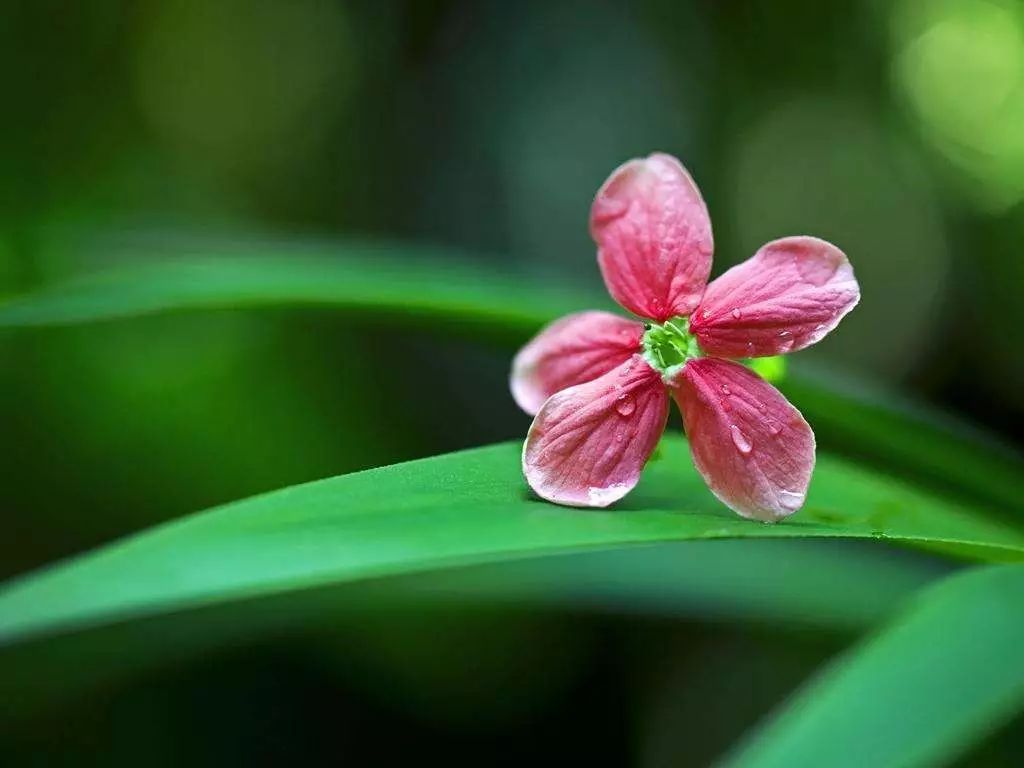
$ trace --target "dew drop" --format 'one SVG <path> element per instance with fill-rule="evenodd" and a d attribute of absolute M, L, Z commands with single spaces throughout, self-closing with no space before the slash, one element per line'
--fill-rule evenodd
<path fill-rule="evenodd" d="M 733 318 L 738 320 L 741 318 L 742 314 L 741 310 L 738 308 L 734 308 L 730 311 Z"/>
<path fill-rule="evenodd" d="M 780 352 L 786 352 L 790 350 L 794 344 L 793 334 L 789 331 L 784 330 L 784 331 L 779 332 L 778 337 L 780 340 Z"/>
<path fill-rule="evenodd" d="M 747 342 L 746 347 L 748 356 L 753 356 L 755 350 L 755 346 L 753 342 Z"/>
<path fill-rule="evenodd" d="M 730 426 L 730 431 L 732 440 L 737 449 L 743 454 L 749 454 L 752 449 L 752 444 L 749 439 L 740 429 L 737 425 L 734 424 Z"/>
<path fill-rule="evenodd" d="M 767 411 L 767 407 L 765 403 L 761 401 L 757 401 L 756 405 L 758 409 L 762 412 L 766 412 Z"/>
<path fill-rule="evenodd" d="M 635 402 L 632 396 L 626 393 L 619 395 L 616 401 L 616 411 L 623 416 L 629 416 L 635 411 Z"/>
<path fill-rule="evenodd" d="M 783 490 L 778 493 L 778 502 L 780 506 L 789 511 L 795 511 L 803 505 L 805 498 L 805 493 Z"/>
<path fill-rule="evenodd" d="M 701 313 L 701 317 L 703 320 L 707 320 L 710 316 L 709 310 L 704 309 Z"/>
<path fill-rule="evenodd" d="M 721 390 L 724 394 L 728 395 L 731 391 L 727 384 L 722 383 L 724 384 L 721 385 Z"/>
<path fill-rule="evenodd" d="M 727 398 L 723 398 L 718 401 L 722 410 L 727 412 L 732 410 L 732 405 Z"/>
<path fill-rule="evenodd" d="M 766 423 L 770 434 L 775 435 L 781 434 L 782 427 L 781 423 L 775 419 L 770 417 L 766 417 Z"/>

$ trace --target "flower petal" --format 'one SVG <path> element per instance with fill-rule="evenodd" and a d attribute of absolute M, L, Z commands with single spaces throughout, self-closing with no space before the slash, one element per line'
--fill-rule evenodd
<path fill-rule="evenodd" d="M 568 387 L 594 380 L 626 361 L 640 349 L 644 329 L 642 323 L 602 311 L 587 311 L 569 315 L 549 325 L 520 350 L 514 359 L 510 380 L 511 391 L 517 404 L 530 415 L 535 415 L 550 396 Z"/>
<path fill-rule="evenodd" d="M 563 390 L 546 401 L 531 426 L 523 450 L 523 472 L 531 488 L 542 498 L 564 505 L 584 507 L 605 507 L 626 495 L 638 482 L 641 471 L 663 434 L 668 412 L 668 395 L 659 375 L 637 354 L 631 359 L 596 380 Z"/>
<path fill-rule="evenodd" d="M 859 287 L 848 259 L 835 245 L 814 237 L 799 236 L 780 239 L 766 244 L 751 258 L 727 271 L 709 285 L 698 310 L 691 319 L 690 328 L 705 353 L 725 357 L 752 357 L 774 355 L 802 349 L 819 341 L 856 305 L 860 297 Z"/>
<path fill-rule="evenodd" d="M 815 440 L 812 430 L 799 412 L 776 389 L 739 363 L 712 358 L 699 358 L 688 362 L 673 383 L 673 395 L 680 408 L 695 465 L 716 497 L 743 517 L 772 522 L 788 516 L 800 508 L 804 502 L 815 460 Z"/>
<path fill-rule="evenodd" d="M 598 246 L 598 262 L 609 291 L 616 301 L 634 314 L 661 322 L 675 316 L 690 314 L 699 302 L 710 272 L 713 250 L 712 229 L 705 204 L 695 183 L 678 159 L 666 154 L 656 153 L 645 159 L 633 159 L 615 170 L 598 192 L 591 210 L 590 232 Z"/>

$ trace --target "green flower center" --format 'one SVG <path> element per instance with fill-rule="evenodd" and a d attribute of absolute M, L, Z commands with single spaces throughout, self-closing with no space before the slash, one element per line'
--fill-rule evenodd
<path fill-rule="evenodd" d="M 687 361 L 702 355 L 694 335 L 689 332 L 689 318 L 678 317 L 667 321 L 663 324 L 645 323 L 646 331 L 642 340 L 645 360 L 667 380 L 680 370 Z"/>

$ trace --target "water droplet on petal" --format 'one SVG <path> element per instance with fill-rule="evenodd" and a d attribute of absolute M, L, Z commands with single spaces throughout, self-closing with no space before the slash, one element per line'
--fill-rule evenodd
<path fill-rule="evenodd" d="M 720 407 L 725 411 L 732 411 L 732 406 L 728 399 L 723 398 L 719 400 Z"/>
<path fill-rule="evenodd" d="M 749 439 L 740 429 L 737 425 L 734 424 L 730 426 L 730 431 L 732 440 L 737 449 L 743 454 L 749 454 L 752 449 L 752 444 Z"/>
<path fill-rule="evenodd" d="M 701 318 L 705 320 L 706 320 L 710 317 L 710 313 L 707 309 L 701 311 Z"/>
<path fill-rule="evenodd" d="M 805 494 L 800 492 L 795 492 L 783 490 L 778 493 L 778 502 L 780 506 L 789 511 L 795 511 L 803 505 L 805 498 Z"/>
<path fill-rule="evenodd" d="M 769 432 L 773 435 L 777 435 L 781 433 L 782 427 L 781 423 L 775 419 L 771 417 L 766 417 L 766 422 Z"/>
<path fill-rule="evenodd" d="M 748 356 L 753 356 L 755 350 L 755 346 L 753 342 L 747 342 L 746 347 Z"/>
<path fill-rule="evenodd" d="M 741 318 L 742 314 L 741 310 L 738 308 L 734 308 L 730 311 L 733 318 L 738 320 Z"/>
<path fill-rule="evenodd" d="M 623 416 L 629 416 L 635 411 L 635 402 L 632 396 L 626 393 L 619 395 L 616 401 L 616 411 Z"/>
<path fill-rule="evenodd" d="M 757 401 L 756 406 L 757 404 L 757 408 L 762 412 L 764 412 L 768 409 L 765 403 L 760 401 Z"/>
<path fill-rule="evenodd" d="M 726 395 L 730 394 L 730 389 L 727 384 L 722 383 L 721 387 L 721 391 Z"/>
<path fill-rule="evenodd" d="M 789 331 L 785 330 L 778 333 L 780 347 L 779 351 L 784 353 L 789 351 L 793 347 L 794 343 L 793 334 Z"/>

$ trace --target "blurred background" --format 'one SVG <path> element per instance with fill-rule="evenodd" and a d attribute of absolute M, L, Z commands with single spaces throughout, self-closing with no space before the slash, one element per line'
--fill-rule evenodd
<path fill-rule="evenodd" d="M 78 274 L 201 248 L 236 251 L 278 240 L 407 242 L 440 246 L 499 271 L 512 267 L 540 283 L 601 294 L 586 218 L 593 193 L 624 159 L 662 149 L 683 159 L 705 194 L 716 235 L 716 274 L 778 236 L 809 233 L 830 239 L 849 253 L 861 283 L 864 301 L 827 343 L 803 355 L 829 370 L 884 384 L 1018 441 L 1024 404 L 1024 300 L 1024 4 L 992 0 L 802 1 L 367 0 L 6 2 L 0 8 L 0 298 L 36 289 Z M 0 764 L 114 765 L 383 763 L 443 756 L 452 762 L 705 765 L 851 637 L 815 626 L 781 629 L 719 620 L 706 612 L 664 617 L 492 604 L 424 607 L 414 603 L 401 609 L 367 607 L 309 629 L 240 641 L 111 683 L 2 735 Z M 409 327 L 401 335 L 321 310 L 183 314 L 0 336 L 0 433 L 3 441 L 0 576 L 11 576 L 177 515 L 280 486 L 523 435 L 528 423 L 506 392 L 511 349 L 457 341 Z M 1012 765 L 998 744 L 969 764 Z M 396 362 L 429 373 L 414 381 L 394 376 Z M 913 561 L 926 575 L 944 568 L 922 556 Z"/>

